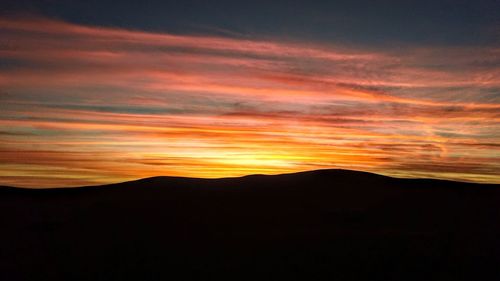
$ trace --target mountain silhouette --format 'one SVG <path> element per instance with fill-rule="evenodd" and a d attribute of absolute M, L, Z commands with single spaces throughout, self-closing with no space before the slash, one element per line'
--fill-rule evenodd
<path fill-rule="evenodd" d="M 270 176 L 254 175 L 236 178 L 204 179 L 173 177 L 157 177 L 110 185 L 75 188 L 42 189 L 0 188 L 0 280 L 286 280 L 500 280 L 500 186 L 425 179 L 399 179 L 369 173 L 344 170 L 318 170 L 306 172 Z"/>

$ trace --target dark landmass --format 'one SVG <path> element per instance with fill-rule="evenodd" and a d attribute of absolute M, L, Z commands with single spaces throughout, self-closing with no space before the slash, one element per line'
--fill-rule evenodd
<path fill-rule="evenodd" d="M 500 280 L 500 186 L 434 180 L 398 179 L 367 173 L 342 170 L 321 170 L 308 172 L 271 176 L 259 175 L 215 180 L 168 177 L 158 177 L 117 184 L 95 187 L 36 190 L 0 187 L 0 280 L 234 280 L 396 280 L 400 281 L 417 280 L 472 280 L 477 281 Z"/>

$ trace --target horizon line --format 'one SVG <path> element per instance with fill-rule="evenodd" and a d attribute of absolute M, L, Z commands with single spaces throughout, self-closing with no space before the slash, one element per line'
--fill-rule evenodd
<path fill-rule="evenodd" d="M 393 179 L 406 180 L 415 180 L 430 181 L 477 185 L 484 186 L 500 186 L 500 183 L 472 182 L 474 181 L 456 180 L 439 178 L 425 177 L 402 177 L 387 175 L 379 173 L 360 170 L 337 168 L 325 168 L 321 169 L 316 169 L 293 172 L 289 172 L 274 174 L 250 174 L 239 176 L 232 176 L 212 178 L 208 177 L 196 177 L 163 175 L 139 178 L 130 180 L 108 183 L 91 185 L 73 186 L 41 187 L 35 187 L 4 185 L 0 185 L 0 189 L 8 188 L 10 189 L 33 190 L 56 190 L 75 189 L 94 188 L 118 185 L 161 178 L 177 179 L 200 180 L 215 181 L 229 179 L 240 179 L 259 176 L 265 177 L 286 176 L 286 175 L 303 174 L 317 172 L 337 171 L 342 172 L 350 172 Z"/>

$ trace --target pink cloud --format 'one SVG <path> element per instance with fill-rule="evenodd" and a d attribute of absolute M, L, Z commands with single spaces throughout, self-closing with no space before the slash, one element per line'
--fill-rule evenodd
<path fill-rule="evenodd" d="M 162 174 L 213 177 L 241 175 L 256 172 L 276 173 L 328 167 L 343 167 L 406 176 L 429 176 L 481 182 L 500 182 L 498 156 L 500 144 L 498 140 L 500 100 L 490 93 L 500 88 L 500 71 L 490 61 L 498 61 L 499 49 L 461 47 L 457 48 L 411 47 L 404 51 L 387 50 L 349 49 L 306 42 L 285 42 L 278 40 L 239 39 L 211 36 L 178 35 L 103 27 L 83 26 L 45 18 L 4 18 L 0 20 L 1 39 L 0 58 L 10 61 L 0 72 L 0 113 L 0 165 L 4 172 L 0 176 L 0 183 L 34 186 L 34 177 L 43 177 L 43 186 L 72 185 L 109 182 Z"/>

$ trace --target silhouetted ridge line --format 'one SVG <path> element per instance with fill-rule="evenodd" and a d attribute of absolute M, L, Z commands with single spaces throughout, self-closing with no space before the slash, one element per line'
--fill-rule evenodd
<path fill-rule="evenodd" d="M 484 185 L 435 180 L 399 179 L 369 173 L 344 170 L 318 170 L 280 175 L 253 175 L 233 178 L 205 179 L 174 177 L 156 177 L 102 186 L 74 188 L 42 189 L 4 188 L 0 190 L 0 261 L 0 280 L 208 280 L 403 280 L 407 281 L 436 280 L 500 280 L 500 206 L 500 189 L 498 185 Z"/>
<path fill-rule="evenodd" d="M 152 184 L 158 184 L 173 183 L 177 184 L 199 182 L 221 182 L 236 181 L 259 180 L 270 180 L 280 178 L 293 178 L 303 180 L 313 177 L 321 177 L 325 179 L 349 180 L 354 182 L 370 179 L 374 180 L 397 181 L 402 181 L 418 183 L 429 185 L 437 183 L 461 185 L 486 186 L 494 187 L 500 185 L 496 184 L 490 184 L 472 183 L 439 179 L 417 178 L 397 178 L 369 172 L 343 169 L 321 169 L 316 170 L 271 175 L 261 174 L 254 174 L 237 177 L 213 178 L 195 178 L 175 176 L 156 176 L 123 182 L 98 185 L 75 187 L 34 188 L 30 188 L 7 186 L 0 186 L 0 189 L 18 189 L 41 190 L 50 189 L 54 190 L 61 189 L 71 189 L 113 187 L 124 185 L 129 186 L 138 183 L 143 184 L 147 183 Z"/>

